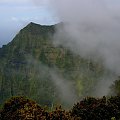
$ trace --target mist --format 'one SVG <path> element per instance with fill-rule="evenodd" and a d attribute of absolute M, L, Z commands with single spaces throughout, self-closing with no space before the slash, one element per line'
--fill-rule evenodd
<path fill-rule="evenodd" d="M 110 75 L 99 80 L 98 84 L 96 86 L 96 91 L 93 95 L 100 96 L 106 95 L 109 93 L 110 87 L 113 82 L 120 73 L 120 65 L 119 67 L 120 59 L 120 32 L 119 34 L 120 28 L 120 1 L 116 0 L 66 0 L 62 0 L 58 1 L 54 0 L 51 0 L 51 6 L 56 12 L 56 17 L 57 15 L 61 22 L 62 20 L 62 25 L 63 26 L 59 25 L 56 27 L 56 31 L 57 31 L 54 37 L 54 41 L 55 45 L 62 45 L 66 47 L 72 51 L 76 54 L 81 56 L 84 58 L 91 59 L 94 61 L 98 62 L 103 65 L 106 69 L 114 73 L 114 76 Z"/>
<path fill-rule="evenodd" d="M 92 60 L 101 64 L 109 71 L 111 71 L 115 76 L 108 75 L 108 76 L 101 79 L 100 77 L 100 80 L 97 86 L 98 91 L 95 93 L 99 96 L 107 95 L 108 91 L 109 93 L 109 88 L 111 84 L 120 73 L 120 69 L 119 65 L 120 61 L 120 32 L 119 34 L 120 28 L 120 4 L 119 0 L 66 0 L 46 0 L 46 3 L 48 3 L 51 5 L 49 6 L 53 11 L 54 9 L 55 16 L 63 23 L 56 26 L 56 33 L 54 36 L 54 44 L 57 45 L 61 45 L 69 49 L 75 54 L 79 55 L 84 58 Z M 58 75 L 53 77 L 57 78 L 58 76 L 58 80 L 60 80 Z"/>
<path fill-rule="evenodd" d="M 32 66 L 32 70 L 33 68 L 35 72 L 35 76 L 36 76 L 38 80 L 44 80 L 48 77 L 46 76 L 49 76 L 49 80 L 51 80 L 47 82 L 51 82 L 53 85 L 54 87 L 55 85 L 55 91 L 53 91 L 57 93 L 57 97 L 59 97 L 59 100 L 60 104 L 63 104 L 68 107 L 68 106 L 72 106 L 74 103 L 78 101 L 77 91 L 76 93 L 75 88 L 75 87 L 72 81 L 65 79 L 61 72 L 55 67 L 53 68 L 48 67 L 47 65 L 43 64 L 38 60 L 34 59 L 35 58 L 31 56 L 27 56 L 26 59 L 28 64 L 28 68 L 30 66 Z M 55 93 L 51 94 L 51 96 L 55 95 L 53 94 Z M 39 90 L 37 90 L 38 92 L 39 95 Z"/>
<path fill-rule="evenodd" d="M 119 35 L 120 27 L 120 17 L 119 13 L 120 9 L 120 5 L 118 0 L 100 0 L 102 1 L 94 0 L 61 0 L 59 1 L 51 0 L 51 4 L 55 10 L 56 14 L 63 23 L 62 27 L 57 26 L 57 32 L 55 36 L 55 43 L 57 44 L 61 44 L 66 47 L 70 49 L 75 53 L 80 55 L 86 58 L 90 57 L 95 60 L 96 59 L 101 60 L 106 68 L 109 69 L 118 74 L 120 74 L 120 69 L 119 65 L 120 61 L 120 54 L 119 56 L 120 50 L 120 33 Z"/>
<path fill-rule="evenodd" d="M 67 104 L 70 105 L 74 104 L 78 99 L 77 95 L 75 91 L 75 86 L 73 86 L 73 83 L 65 79 L 58 73 L 57 72 L 55 69 L 53 71 L 52 69 L 51 76 L 54 83 L 56 87 L 57 86 L 59 92 L 62 100 Z"/>

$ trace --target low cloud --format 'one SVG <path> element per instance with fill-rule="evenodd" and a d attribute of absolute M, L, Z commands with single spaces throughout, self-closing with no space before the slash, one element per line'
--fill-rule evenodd
<path fill-rule="evenodd" d="M 53 92 L 58 93 L 56 97 L 59 97 L 59 101 L 62 103 L 66 103 L 65 104 L 70 106 L 74 104 L 78 99 L 78 98 L 77 94 L 75 90 L 75 86 L 72 81 L 65 79 L 62 74 L 58 69 L 54 67 L 55 68 L 50 68 L 44 64 L 43 64 L 39 61 L 35 59 L 31 56 L 27 57 L 26 58 L 28 62 L 28 64 L 31 68 L 31 65 L 33 70 L 36 74 L 34 75 L 39 78 L 38 79 L 43 77 L 43 81 L 45 77 L 48 76 L 49 76 L 50 79 L 53 84 L 54 87 L 55 85 L 55 91 Z"/>
<path fill-rule="evenodd" d="M 86 58 L 90 57 L 94 59 L 101 59 L 101 60 L 106 68 L 109 69 L 118 74 L 120 74 L 120 66 L 119 68 L 120 59 L 119 55 L 120 51 L 120 33 L 119 35 L 120 27 L 120 17 L 119 13 L 120 9 L 120 2 L 117 0 L 100 0 L 102 1 L 94 0 L 63 0 L 59 1 L 51 0 L 51 4 L 54 8 L 57 14 L 57 15 L 64 24 L 64 26 L 62 27 L 57 26 L 57 32 L 55 37 L 56 43 L 61 44 L 69 48 L 74 52 Z M 62 40 L 61 38 L 62 35 Z"/>

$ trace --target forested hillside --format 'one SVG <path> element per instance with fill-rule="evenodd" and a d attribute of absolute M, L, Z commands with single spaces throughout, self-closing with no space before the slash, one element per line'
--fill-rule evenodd
<path fill-rule="evenodd" d="M 38 104 L 51 106 L 55 104 L 65 104 L 69 102 L 66 102 L 71 97 L 73 93 L 74 97 L 72 102 L 71 100 L 70 104 L 75 100 L 83 96 L 94 95 L 97 88 L 96 87 L 100 79 L 105 77 L 110 71 L 105 70 L 101 63 L 92 62 L 92 59 L 85 59 L 80 56 L 74 54 L 68 49 L 61 46 L 55 46 L 53 38 L 55 31 L 55 25 L 49 26 L 42 26 L 34 23 L 30 23 L 18 33 L 12 41 L 8 44 L 3 46 L 0 50 L 0 102 L 1 104 L 7 99 L 13 96 L 26 96 L 40 103 Z M 65 96 L 71 93 L 68 97 L 68 99 Z"/>

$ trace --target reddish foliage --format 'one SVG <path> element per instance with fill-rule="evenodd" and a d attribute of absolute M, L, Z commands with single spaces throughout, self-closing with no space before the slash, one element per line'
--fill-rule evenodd
<path fill-rule="evenodd" d="M 90 97 L 88 97 L 84 99 L 78 103 L 74 105 L 71 111 L 67 111 L 63 110 L 61 106 L 52 111 L 49 112 L 42 108 L 32 100 L 26 99 L 22 97 L 14 97 L 6 102 L 4 105 L 4 106 L 0 113 L 0 120 L 111 120 L 112 117 L 115 117 L 116 119 L 117 120 L 120 118 L 120 97 L 116 96 L 117 97 L 112 97 L 108 99 L 105 97 L 98 99 Z"/>

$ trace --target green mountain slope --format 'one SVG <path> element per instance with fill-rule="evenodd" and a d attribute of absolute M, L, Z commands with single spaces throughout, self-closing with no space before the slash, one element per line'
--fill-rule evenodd
<path fill-rule="evenodd" d="M 49 26 L 42 26 L 34 23 L 30 23 L 18 33 L 14 39 L 8 44 L 4 46 L 0 49 L 0 103 L 3 103 L 4 101 L 12 96 L 26 96 L 35 100 L 42 105 L 46 105 L 51 106 L 55 103 L 57 104 L 66 102 L 65 93 L 67 96 L 67 87 L 69 87 L 69 92 L 71 91 L 75 94 L 76 98 L 84 96 L 93 95 L 95 90 L 95 86 L 101 77 L 106 76 L 104 75 L 108 73 L 104 69 L 101 64 L 96 63 L 89 60 L 84 59 L 79 56 L 74 54 L 68 49 L 61 46 L 54 47 L 53 37 L 55 30 L 55 25 Z M 66 93 L 61 92 L 63 89 Z M 61 88 L 62 84 L 65 88 Z M 62 79 L 61 83 L 58 82 Z M 67 85 L 68 82 L 71 85 Z M 62 93 L 64 94 L 62 98 Z M 72 97 L 72 92 L 71 95 Z"/>

